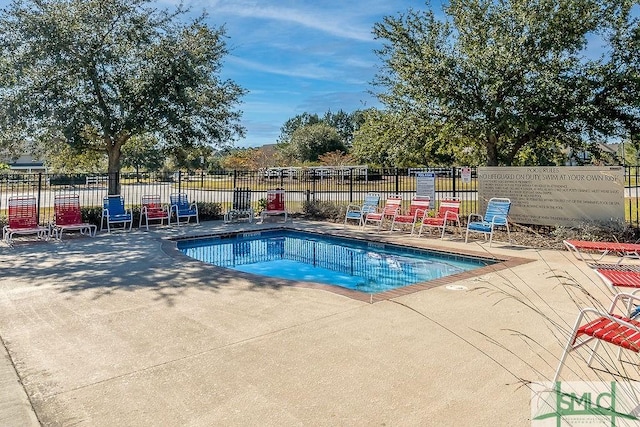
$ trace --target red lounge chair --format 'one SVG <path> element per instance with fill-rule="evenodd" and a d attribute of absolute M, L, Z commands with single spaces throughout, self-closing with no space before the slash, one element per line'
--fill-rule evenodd
<path fill-rule="evenodd" d="M 601 268 L 595 270 L 598 275 L 603 281 L 613 292 L 615 294 L 619 293 L 618 288 L 631 288 L 640 289 L 640 273 L 635 271 L 608 269 Z"/>
<path fill-rule="evenodd" d="M 261 212 L 260 215 L 261 219 L 260 223 L 263 223 L 267 216 L 276 215 L 284 215 L 284 222 L 288 221 L 287 220 L 288 214 L 285 207 L 285 189 L 276 189 L 272 190 L 268 190 L 267 192 L 266 209 Z"/>
<path fill-rule="evenodd" d="M 368 222 L 377 223 L 377 230 L 380 231 L 383 225 L 386 220 L 393 222 L 393 219 L 397 214 L 400 209 L 402 199 L 402 195 L 392 195 L 387 197 L 385 205 L 382 209 L 375 212 L 370 212 L 366 214 L 364 223 L 363 227 L 367 225 Z"/>
<path fill-rule="evenodd" d="M 448 223 L 458 227 L 456 228 L 461 235 L 461 228 L 459 215 L 460 205 L 460 200 L 457 198 L 450 198 L 440 202 L 438 211 L 435 217 L 428 217 L 424 218 L 418 232 L 419 237 L 425 227 L 430 229 L 437 228 L 441 228 L 441 239 L 443 239 Z"/>
<path fill-rule="evenodd" d="M 630 243 L 608 242 L 600 242 L 576 240 L 564 240 L 563 242 L 566 248 L 579 260 L 587 262 L 584 256 L 588 256 L 590 261 L 596 262 L 601 260 L 607 255 L 612 254 L 619 257 L 618 263 L 622 262 L 624 258 L 640 258 L 640 244 Z"/>
<path fill-rule="evenodd" d="M 622 348 L 638 353 L 640 349 L 640 322 L 634 320 L 638 313 L 637 309 L 632 307 L 632 301 L 636 306 L 640 300 L 640 297 L 633 294 L 626 294 L 620 293 L 614 298 L 608 312 L 603 313 L 593 308 L 585 308 L 580 312 L 561 357 L 553 379 L 553 384 L 558 380 L 563 366 L 569 353 L 592 341 L 597 340 L 588 362 L 588 366 L 591 366 L 600 342 L 606 342 L 619 347 L 618 358 L 619 360 Z"/>
<path fill-rule="evenodd" d="M 430 204 L 430 197 L 424 197 L 416 196 L 412 198 L 408 211 L 404 213 L 398 212 L 393 218 L 391 226 L 391 231 L 401 231 L 404 226 L 411 225 L 411 234 L 414 233 L 415 226 L 418 220 L 423 221 L 429 212 Z"/>
<path fill-rule="evenodd" d="M 595 270 L 605 270 L 626 271 L 630 271 L 640 273 L 640 265 L 622 264 L 618 264 L 596 263 L 588 263 L 589 267 Z"/>
<path fill-rule="evenodd" d="M 47 241 L 49 237 L 49 228 L 38 225 L 38 210 L 35 196 L 13 196 L 9 198 L 8 225 L 3 226 L 3 238 L 7 244 L 11 245 L 13 242 L 13 236 L 16 234 L 26 235 L 27 234 L 36 234 L 38 239 L 45 238 Z"/>
<path fill-rule="evenodd" d="M 163 225 L 165 219 L 167 220 L 167 224 L 169 225 L 170 219 L 170 212 L 168 206 L 161 203 L 161 197 L 157 195 L 143 195 L 141 199 L 141 209 L 139 223 L 139 228 L 142 228 L 143 217 L 145 221 L 145 226 L 148 231 L 149 227 L 149 221 L 158 220 L 160 221 L 160 225 Z"/>
<path fill-rule="evenodd" d="M 87 234 L 92 237 L 96 234 L 97 226 L 89 223 L 83 222 L 78 194 L 71 195 L 56 195 L 54 198 L 54 222 L 52 225 L 52 230 L 55 235 L 56 239 L 61 240 L 64 230 L 71 231 L 76 230 L 83 234 Z"/>

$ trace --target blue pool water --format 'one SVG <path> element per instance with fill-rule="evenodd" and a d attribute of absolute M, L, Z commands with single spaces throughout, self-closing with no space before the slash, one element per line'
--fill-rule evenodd
<path fill-rule="evenodd" d="M 225 236 L 184 240 L 177 242 L 178 249 L 188 256 L 213 265 L 264 276 L 334 285 L 369 293 L 377 293 L 482 267 L 491 264 L 491 260 L 453 255 L 386 244 L 286 230 L 274 230 Z"/>

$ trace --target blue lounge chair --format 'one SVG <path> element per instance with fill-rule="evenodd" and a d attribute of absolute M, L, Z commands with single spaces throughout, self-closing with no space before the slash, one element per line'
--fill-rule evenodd
<path fill-rule="evenodd" d="M 469 232 L 483 233 L 485 240 L 489 234 L 489 246 L 491 246 L 493 235 L 496 227 L 505 227 L 508 235 L 509 242 L 511 242 L 508 220 L 508 216 L 511 205 L 510 199 L 506 198 L 491 198 L 488 203 L 485 216 L 475 213 L 469 214 L 465 239 L 465 243 L 468 242 Z"/>
<path fill-rule="evenodd" d="M 371 213 L 376 212 L 379 204 L 380 198 L 380 194 L 376 193 L 368 193 L 365 197 L 364 201 L 362 205 L 350 204 L 347 207 L 345 216 L 344 225 L 346 225 L 348 220 L 354 220 L 358 221 L 359 225 L 362 226 L 364 225 L 364 220 L 367 213 Z"/>
<path fill-rule="evenodd" d="M 175 215 L 176 220 L 179 226 L 181 218 L 186 218 L 188 223 L 192 217 L 196 219 L 196 223 L 199 224 L 198 208 L 196 202 L 189 202 L 188 195 L 185 193 L 175 193 L 170 195 L 170 208 L 171 216 Z"/>
<path fill-rule="evenodd" d="M 131 230 L 133 221 L 131 210 L 125 209 L 125 204 L 123 196 L 119 195 L 111 195 L 103 197 L 103 206 L 101 222 L 101 232 L 103 229 L 106 221 L 107 230 L 109 233 L 111 224 L 122 224 L 126 231 L 128 223 L 128 229 Z"/>

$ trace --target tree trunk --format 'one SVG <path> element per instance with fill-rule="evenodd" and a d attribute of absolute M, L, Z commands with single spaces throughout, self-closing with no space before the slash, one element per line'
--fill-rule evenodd
<path fill-rule="evenodd" d="M 487 157 L 487 166 L 499 166 L 498 157 L 498 136 L 493 132 L 488 133 L 485 145 Z"/>
<path fill-rule="evenodd" d="M 119 169 L 120 171 L 120 150 L 112 146 L 108 151 L 108 195 L 115 195 L 120 194 Z"/>
<path fill-rule="evenodd" d="M 121 187 L 120 186 L 119 174 L 121 165 L 120 163 L 121 157 L 121 147 L 128 139 L 130 135 L 120 135 L 116 137 L 105 136 L 104 139 L 108 156 L 108 195 L 115 195 L 120 194 Z"/>

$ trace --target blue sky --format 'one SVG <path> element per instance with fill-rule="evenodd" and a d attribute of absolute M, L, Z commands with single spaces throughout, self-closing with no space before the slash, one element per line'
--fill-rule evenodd
<path fill-rule="evenodd" d="M 341 109 L 347 112 L 379 105 L 376 99 L 368 93 L 377 68 L 380 63 L 373 50 L 380 46 L 380 41 L 375 41 L 372 34 L 373 25 L 387 15 L 396 15 L 409 9 L 426 7 L 424 2 L 417 0 L 373 0 L 352 2 L 340 0 L 185 0 L 184 4 L 191 8 L 192 14 L 208 13 L 208 23 L 217 27 L 225 25 L 230 52 L 225 61 L 223 76 L 231 79 L 249 91 L 240 107 L 243 112 L 242 122 L 247 130 L 245 139 L 236 142 L 239 147 L 257 146 L 275 142 L 285 121 L 304 112 L 323 114 L 329 110 L 336 112 Z M 161 0 L 157 4 L 168 7 L 177 2 Z"/>

